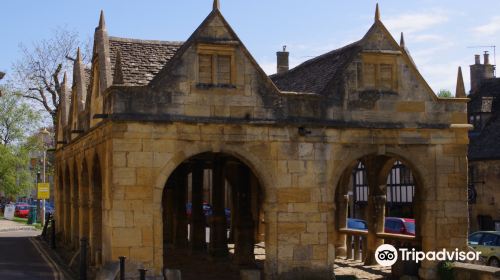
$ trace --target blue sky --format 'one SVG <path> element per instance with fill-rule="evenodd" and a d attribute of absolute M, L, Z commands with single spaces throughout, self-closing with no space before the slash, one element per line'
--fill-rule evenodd
<path fill-rule="evenodd" d="M 185 0 L 181 1 L 163 0 L 132 1 L 116 0 L 96 0 L 74 1 L 61 0 L 41 1 L 35 0 L 29 1 L 18 0 L 14 1 L 3 1 L 0 16 L 2 26 L 0 30 L 0 71 L 9 72 L 13 62 L 19 58 L 19 43 L 29 44 L 34 41 L 49 37 L 56 27 L 63 26 L 80 33 L 83 40 L 91 36 L 98 22 L 99 10 L 104 9 L 108 31 L 111 36 L 164 40 L 186 40 L 211 10 L 213 0 Z M 290 61 L 292 66 L 318 55 L 360 39 L 372 24 L 376 1 L 368 0 L 345 1 L 321 0 L 221 0 L 221 11 L 253 55 L 268 74 L 275 72 L 275 52 L 286 44 L 290 53 Z M 467 1 L 463 0 L 380 0 L 381 19 L 398 41 L 400 32 L 404 32 L 406 44 L 423 76 L 435 91 L 444 88 L 455 91 L 457 66 L 462 66 L 466 85 L 469 89 L 469 65 L 474 62 L 473 54 L 493 49 L 483 48 L 467 48 L 471 46 L 500 46 L 500 0 Z"/>

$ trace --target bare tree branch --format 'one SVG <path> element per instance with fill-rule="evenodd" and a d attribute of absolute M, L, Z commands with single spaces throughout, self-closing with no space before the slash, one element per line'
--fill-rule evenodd
<path fill-rule="evenodd" d="M 88 42 L 82 42 L 78 34 L 65 28 L 56 28 L 50 38 L 35 42 L 29 47 L 22 44 L 19 47 L 23 55 L 21 59 L 14 64 L 13 79 L 12 84 L 19 85 L 17 90 L 22 92 L 22 97 L 32 100 L 40 105 L 52 116 L 54 125 L 58 107 L 63 87 L 61 83 L 64 73 L 68 73 L 68 78 L 71 79 L 74 59 L 78 47 L 84 46 L 83 58 L 85 64 L 88 60 L 91 46 Z M 70 85 L 73 82 L 69 79 L 68 81 Z"/>

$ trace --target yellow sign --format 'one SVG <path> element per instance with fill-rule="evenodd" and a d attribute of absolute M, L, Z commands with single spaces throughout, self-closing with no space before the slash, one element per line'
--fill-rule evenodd
<path fill-rule="evenodd" d="M 38 183 L 37 188 L 38 186 L 37 199 L 49 199 L 50 197 L 50 188 L 49 183 Z"/>

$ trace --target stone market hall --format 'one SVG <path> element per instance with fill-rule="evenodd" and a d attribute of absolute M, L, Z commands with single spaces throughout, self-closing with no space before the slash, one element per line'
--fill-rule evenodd
<path fill-rule="evenodd" d="M 83 237 L 88 240 L 88 271 L 93 276 L 126 255 L 127 278 L 138 278 L 137 268 L 146 267 L 148 278 L 163 279 L 163 269 L 179 269 L 185 279 L 238 279 L 241 269 L 259 270 L 265 279 L 332 279 L 335 259 L 348 257 L 373 265 L 375 249 L 386 241 L 424 250 L 467 248 L 467 158 L 468 130 L 465 93 L 457 92 L 457 98 L 439 99 L 420 74 L 404 42 L 396 42 L 383 24 L 377 7 L 373 24 L 360 40 L 309 60 L 292 69 L 288 67 L 288 52 L 284 49 L 277 52 L 277 74 L 267 76 L 221 13 L 218 0 L 214 0 L 211 12 L 185 42 L 141 40 L 109 36 L 103 14 L 95 31 L 91 65 L 84 65 L 79 52 L 74 63 L 72 85 L 64 83 L 58 115 L 56 159 L 56 226 L 59 245 L 73 257 Z M 385 216 L 415 218 L 416 236 L 384 233 Z M 437 263 L 423 261 L 415 270 L 422 279 L 436 279 Z M 349 218 L 366 220 L 367 231 L 352 230 L 346 225 Z"/>

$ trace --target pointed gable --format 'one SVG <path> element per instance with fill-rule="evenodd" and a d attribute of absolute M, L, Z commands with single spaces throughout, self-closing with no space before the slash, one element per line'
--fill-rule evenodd
<path fill-rule="evenodd" d="M 172 59 L 167 62 L 163 68 L 151 82 L 150 85 L 154 87 L 160 83 L 161 81 L 170 79 L 172 72 L 178 70 L 178 66 L 184 54 L 190 49 L 196 48 L 201 44 L 214 46 L 218 46 L 222 48 L 227 47 L 240 50 L 257 72 L 260 77 L 271 91 L 275 93 L 280 92 L 277 88 L 253 57 L 226 20 L 220 11 L 220 4 L 214 0 L 213 9 L 211 12 L 189 38 L 177 51 Z"/>

